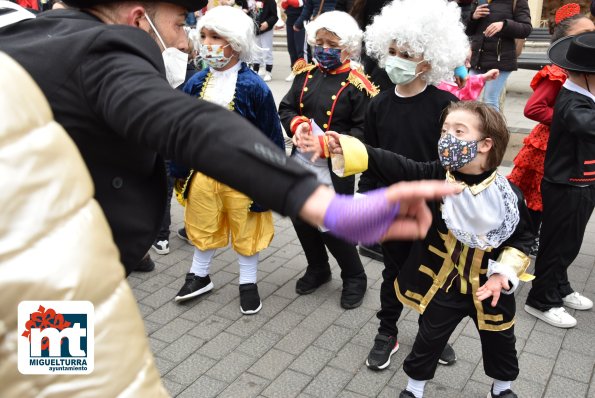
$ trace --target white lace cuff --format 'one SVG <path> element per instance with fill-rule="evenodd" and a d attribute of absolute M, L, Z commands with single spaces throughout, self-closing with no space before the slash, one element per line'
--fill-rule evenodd
<path fill-rule="evenodd" d="M 519 283 L 519 279 L 515 272 L 513 268 L 503 263 L 498 262 L 490 259 L 488 263 L 488 268 L 487 275 L 488 279 L 492 274 L 500 274 L 506 276 L 511 287 L 510 290 L 502 290 L 502 294 L 513 294 L 517 287 Z"/>

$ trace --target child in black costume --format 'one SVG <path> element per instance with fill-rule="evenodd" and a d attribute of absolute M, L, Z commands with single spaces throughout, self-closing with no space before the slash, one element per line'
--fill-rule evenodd
<path fill-rule="evenodd" d="M 411 397 L 422 398 L 425 381 L 433 378 L 440 354 L 451 334 L 464 317 L 471 316 L 479 331 L 485 371 L 494 381 L 489 397 L 517 398 L 511 389 L 511 382 L 518 376 L 518 362 L 516 354 L 514 333 L 515 301 L 512 294 L 520 280 L 528 280 L 532 277 L 524 272 L 531 262 L 526 254 L 532 239 L 528 214 L 520 191 L 496 171 L 503 157 L 509 137 L 505 122 L 501 114 L 484 104 L 472 101 L 452 104 L 448 109 L 438 146 L 440 159 L 433 162 L 416 162 L 391 152 L 366 146 L 361 142 L 330 132 L 329 147 L 333 157 L 334 171 L 340 175 L 348 175 L 366 169 L 387 185 L 396 181 L 445 178 L 450 183 L 463 185 L 464 189 L 461 193 L 430 205 L 433 216 L 433 224 L 424 240 L 415 242 L 394 286 L 400 301 L 412 307 L 422 314 L 419 330 L 411 352 L 405 360 L 404 369 L 409 377 L 407 388 L 401 393 L 400 398 Z"/>

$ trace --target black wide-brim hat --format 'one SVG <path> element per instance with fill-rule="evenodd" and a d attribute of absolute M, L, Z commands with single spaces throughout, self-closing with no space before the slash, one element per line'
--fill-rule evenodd
<path fill-rule="evenodd" d="M 554 64 L 564 69 L 571 71 L 591 73 L 595 73 L 595 32 L 588 32 L 575 36 L 569 36 L 561 39 L 552 44 L 548 51 L 548 56 Z"/>
<path fill-rule="evenodd" d="M 151 3 L 165 2 L 175 4 L 185 8 L 189 11 L 193 12 L 199 10 L 203 8 L 208 4 L 208 0 L 162 0 L 158 1 L 148 0 L 143 0 L 143 1 Z M 86 8 L 100 4 L 112 3 L 117 2 L 122 2 L 125 0 L 63 0 L 65 4 L 72 7 L 81 8 Z"/>

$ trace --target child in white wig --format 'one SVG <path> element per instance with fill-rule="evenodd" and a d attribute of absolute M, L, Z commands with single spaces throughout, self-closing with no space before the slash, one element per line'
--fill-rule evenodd
<path fill-rule="evenodd" d="M 354 19 L 346 12 L 333 11 L 324 13 L 306 27 L 308 41 L 313 47 L 313 54 L 316 64 L 308 64 L 303 60 L 298 60 L 293 67 L 295 78 L 291 88 L 280 103 L 279 114 L 286 133 L 295 140 L 302 136 L 316 136 L 315 144 L 319 151 L 323 137 L 322 132 L 332 130 L 363 139 L 364 113 L 371 97 L 377 94 L 377 89 L 362 72 L 352 67 L 352 59 L 357 59 L 360 53 L 362 33 Z M 361 305 L 367 286 L 367 278 L 355 246 L 326 232 L 321 231 L 299 220 L 294 220 L 293 224 L 305 254 L 308 264 L 305 274 L 296 282 L 296 293 L 308 295 L 332 278 L 327 248 L 336 259 L 341 271 L 343 286 L 340 303 L 343 308 L 352 309 Z M 293 149 L 292 157 L 317 174 L 320 182 L 333 187 L 337 193 L 353 195 L 355 177 L 339 178 L 330 172 L 330 163 L 328 157 L 311 161 L 312 151 L 300 152 Z"/>
<path fill-rule="evenodd" d="M 176 301 L 188 300 L 214 289 L 209 274 L 210 264 L 216 249 L 228 246 L 230 234 L 232 247 L 238 254 L 239 272 L 240 309 L 243 314 L 255 314 L 262 306 L 256 283 L 257 275 L 258 253 L 269 246 L 274 231 L 271 211 L 263 208 L 243 194 L 199 172 L 194 172 L 188 179 L 184 188 L 186 200 L 185 225 L 188 237 L 195 246 L 193 262 L 184 284 L 175 298 Z M 280 148 L 285 149 L 280 123 L 272 93 L 265 83 L 246 64 L 258 49 L 255 43 L 253 22 L 242 10 L 230 7 L 217 7 L 210 10 L 198 21 L 197 28 L 200 37 L 198 45 L 200 56 L 209 67 L 190 78 L 183 91 L 205 100 L 216 103 L 242 115 L 256 126 Z"/>
<path fill-rule="evenodd" d="M 384 67 L 394 86 L 383 91 L 372 100 L 365 116 L 364 142 L 369 145 L 391 151 L 417 161 L 434 161 L 438 156 L 435 145 L 440 136 L 442 114 L 449 104 L 459 100 L 450 93 L 438 89 L 433 85 L 452 77 L 454 68 L 464 63 L 469 46 L 463 27 L 459 21 L 460 13 L 456 2 L 449 3 L 444 0 L 405 0 L 388 3 L 366 29 L 364 40 L 367 54 L 378 61 L 380 67 Z M 382 245 L 384 268 L 380 293 L 381 310 L 376 314 L 381 323 L 365 365 L 374 370 L 381 370 L 388 367 L 391 356 L 398 350 L 397 333 L 397 322 L 404 307 L 394 294 L 393 283 L 410 251 L 411 242 L 387 242 Z M 360 179 L 359 192 L 364 194 L 385 185 L 375 176 L 367 171 Z M 456 355 L 448 344 L 440 358 L 440 364 L 449 365 L 456 361 Z"/>

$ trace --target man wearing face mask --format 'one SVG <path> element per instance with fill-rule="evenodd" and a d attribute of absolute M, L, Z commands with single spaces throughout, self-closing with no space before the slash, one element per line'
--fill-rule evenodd
<path fill-rule="evenodd" d="M 0 32 L 0 51 L 6 52 L 24 67 L 37 83 L 48 100 L 56 120 L 64 127 L 79 149 L 94 181 L 95 195 L 108 220 L 123 263 L 128 273 L 135 268 L 151 246 L 162 221 L 165 203 L 165 175 L 162 157 L 175 160 L 184 165 L 201 171 L 245 193 L 256 201 L 282 214 L 300 218 L 321 226 L 334 194 L 317 182 L 315 177 L 291 161 L 258 130 L 240 117 L 219 106 L 194 99 L 169 87 L 180 81 L 181 59 L 177 52 L 166 48 L 186 49 L 187 39 L 183 29 L 186 12 L 205 7 L 206 1 L 180 0 L 159 1 L 67 0 L 68 9 L 54 11 L 4 27 Z M 392 230 L 389 236 L 419 236 L 429 224 L 423 206 L 417 206 L 412 229 Z M 403 204 L 445 194 L 446 189 L 427 184 L 421 186 L 424 192 L 401 201 L 401 211 L 405 212 Z M 396 188 L 385 195 L 388 204 L 398 201 L 404 190 Z M 147 32 L 159 31 L 158 45 Z"/>

